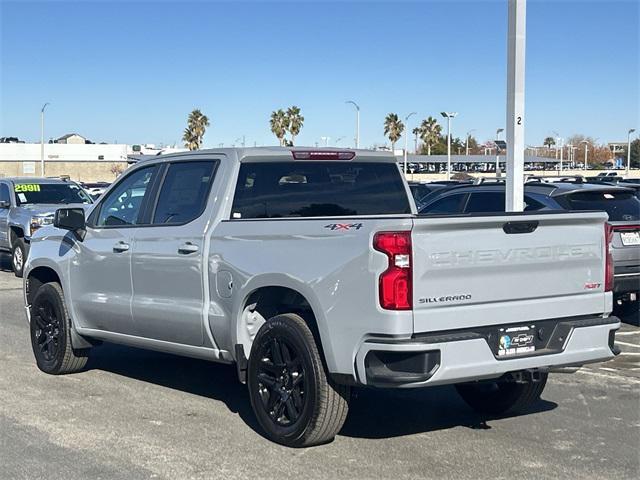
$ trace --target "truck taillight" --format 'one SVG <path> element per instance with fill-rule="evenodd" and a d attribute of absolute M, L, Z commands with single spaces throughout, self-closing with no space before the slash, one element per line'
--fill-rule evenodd
<path fill-rule="evenodd" d="M 390 310 L 412 310 L 412 262 L 411 231 L 397 231 L 395 232 L 379 232 L 374 235 L 373 242 L 374 249 L 386 254 L 388 258 L 388 268 L 379 276 L 379 298 L 381 307 Z"/>
<path fill-rule="evenodd" d="M 604 241 L 605 249 L 605 291 L 613 291 L 614 275 L 614 271 L 613 256 L 611 251 L 612 245 L 611 247 L 613 236 L 613 227 L 609 224 L 605 222 L 605 243 Z"/>

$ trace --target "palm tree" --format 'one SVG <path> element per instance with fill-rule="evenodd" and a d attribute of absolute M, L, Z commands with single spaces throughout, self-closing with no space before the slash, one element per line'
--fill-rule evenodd
<path fill-rule="evenodd" d="M 427 154 L 431 156 L 431 146 L 436 144 L 441 133 L 442 129 L 435 118 L 430 116 L 425 120 L 423 120 L 420 127 L 422 132 L 421 137 L 422 141 L 427 145 Z"/>
<path fill-rule="evenodd" d="M 295 138 L 299 133 L 303 125 L 304 117 L 301 115 L 300 108 L 296 106 L 292 106 L 287 109 L 286 116 L 288 124 L 288 130 L 291 135 L 291 146 L 294 146 Z"/>
<path fill-rule="evenodd" d="M 395 152 L 395 144 L 401 137 L 404 130 L 404 126 L 403 122 L 399 119 L 398 115 L 394 113 L 390 113 L 385 117 L 384 128 L 384 134 L 388 137 L 391 142 L 392 146 L 392 152 Z"/>
<path fill-rule="evenodd" d="M 553 137 L 546 137 L 544 140 L 543 144 L 549 148 L 550 149 L 553 145 L 557 144 L 556 143 Z"/>
<path fill-rule="evenodd" d="M 210 125 L 208 117 L 203 114 L 199 109 L 195 109 L 189 114 L 187 128 L 185 128 L 182 139 L 184 141 L 185 147 L 191 150 L 198 150 L 201 146 L 203 137 L 208 126 Z"/>
<path fill-rule="evenodd" d="M 414 153 L 418 154 L 417 153 L 417 148 L 418 138 L 421 134 L 422 131 L 420 127 L 415 127 L 412 131 L 412 132 L 414 136 Z"/>
<path fill-rule="evenodd" d="M 289 121 L 286 113 L 281 109 L 276 110 L 278 111 L 273 111 L 271 115 L 270 122 L 271 131 L 275 134 L 279 141 L 280 146 L 284 146 L 285 138 L 286 133 L 289 127 Z"/>

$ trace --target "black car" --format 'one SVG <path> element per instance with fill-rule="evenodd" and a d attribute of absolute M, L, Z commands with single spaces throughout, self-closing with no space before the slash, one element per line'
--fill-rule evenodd
<path fill-rule="evenodd" d="M 548 183 L 538 181 L 526 183 L 524 187 L 525 211 L 550 210 L 592 211 L 599 210 L 607 212 L 609 216 L 608 224 L 613 237 L 611 242 L 614 262 L 614 293 L 617 300 L 636 300 L 640 292 L 640 200 L 636 197 L 633 189 L 614 185 L 566 182 Z M 421 215 L 462 215 L 505 212 L 505 185 L 498 183 L 486 184 L 452 186 L 429 195 L 425 198 L 419 211 Z"/>
<path fill-rule="evenodd" d="M 446 187 L 449 187 L 453 185 L 470 184 L 471 182 L 452 181 L 437 181 L 431 182 L 409 181 L 408 184 L 419 211 L 423 203 L 423 199 L 429 195 Z"/>

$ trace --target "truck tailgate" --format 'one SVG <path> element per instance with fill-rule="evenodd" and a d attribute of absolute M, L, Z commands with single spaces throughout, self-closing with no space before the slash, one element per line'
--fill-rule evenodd
<path fill-rule="evenodd" d="M 412 232 L 413 258 L 413 296 L 414 332 L 428 332 L 594 314 L 600 314 L 606 310 L 606 296 L 604 292 L 605 265 L 604 244 L 604 224 L 608 215 L 600 212 L 525 214 L 505 214 L 490 216 L 416 217 Z"/>

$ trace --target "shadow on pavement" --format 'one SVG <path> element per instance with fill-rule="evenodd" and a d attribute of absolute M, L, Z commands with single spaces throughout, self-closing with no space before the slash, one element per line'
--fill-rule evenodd
<path fill-rule="evenodd" d="M 458 395 L 453 386 L 440 386 L 420 389 L 398 390 L 359 389 L 355 392 L 350 408 L 349 415 L 340 435 L 352 437 L 379 439 L 434 431 L 461 426 L 473 429 L 491 429 L 489 422 L 497 417 L 481 416 L 470 409 Z M 530 410 L 525 415 L 553 410 L 557 407 L 557 403 L 541 400 Z"/>
<path fill-rule="evenodd" d="M 231 412 L 237 413 L 248 426 L 260 434 L 260 429 L 252 411 L 246 386 L 238 382 L 235 365 L 227 365 L 112 344 L 105 343 L 92 349 L 87 369 L 97 369 L 110 372 L 127 377 L 223 402 Z"/>
<path fill-rule="evenodd" d="M 640 326 L 640 301 L 631 302 L 623 303 L 623 305 L 617 306 L 619 305 L 614 306 L 613 314 L 619 317 L 622 322 L 632 325 L 636 326 Z"/>
<path fill-rule="evenodd" d="M 11 255 L 7 253 L 1 252 L 0 253 L 0 271 L 12 272 L 11 259 Z"/>
<path fill-rule="evenodd" d="M 452 386 L 407 390 L 353 389 L 350 412 L 345 425 L 339 435 L 348 437 L 377 439 L 424 433 L 461 426 L 476 429 L 491 429 L 487 423 L 492 418 L 484 418 L 473 412 L 459 397 Z M 261 435 L 261 430 L 255 419 L 250 403 L 246 387 L 237 381 L 235 366 L 226 365 L 106 343 L 92 350 L 87 369 L 97 369 L 223 402 L 231 412 L 237 413 L 248 426 Z M 557 407 L 555 403 L 543 400 L 530 413 L 537 413 L 551 410 Z"/>

